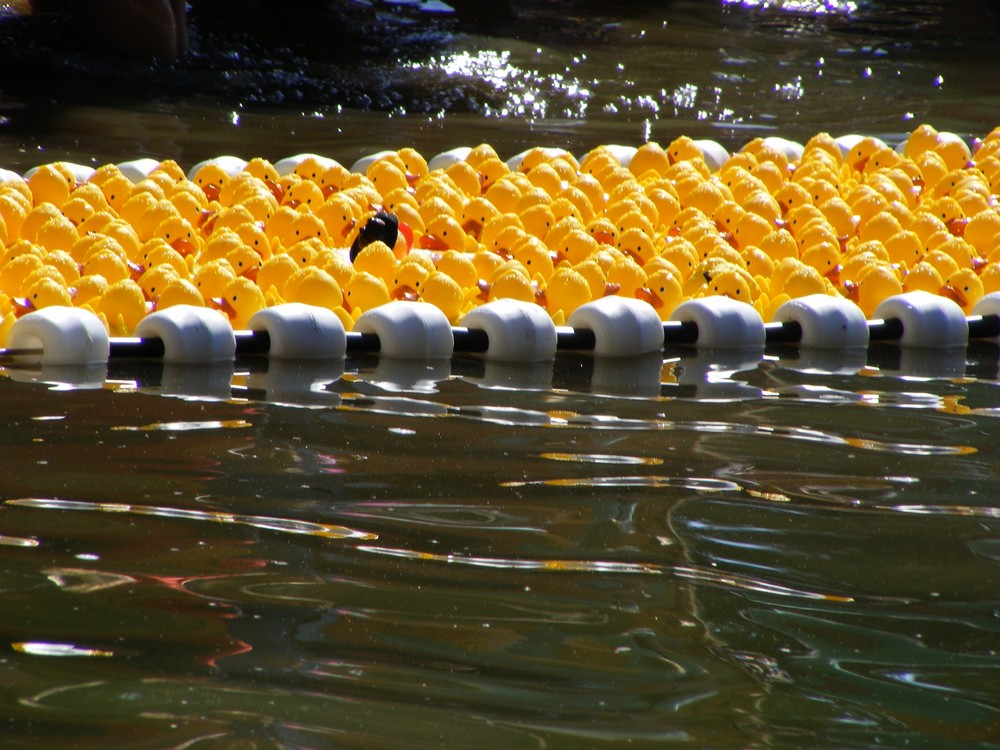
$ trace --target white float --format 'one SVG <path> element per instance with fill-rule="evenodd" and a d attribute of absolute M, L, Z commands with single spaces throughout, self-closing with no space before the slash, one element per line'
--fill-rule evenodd
<path fill-rule="evenodd" d="M 604 145 L 604 149 L 614 157 L 622 167 L 628 168 L 638 148 L 631 146 L 627 146 L 615 144 Z"/>
<path fill-rule="evenodd" d="M 384 150 L 360 158 L 352 165 L 349 171 L 353 173 L 366 174 L 368 169 L 373 163 L 391 156 L 395 156 L 397 152 L 390 150 Z"/>
<path fill-rule="evenodd" d="M 444 171 L 459 162 L 465 161 L 468 156 L 471 152 L 471 147 L 464 146 L 454 148 L 440 153 L 436 155 L 428 161 L 428 171 L 440 170 Z"/>
<path fill-rule="evenodd" d="M 295 155 L 283 158 L 273 164 L 274 167 L 279 176 L 285 176 L 293 172 L 297 166 L 308 159 L 312 159 L 319 165 L 325 169 L 340 164 L 335 159 L 312 153 L 302 153 Z"/>
<path fill-rule="evenodd" d="M 534 362 L 553 359 L 557 345 L 557 332 L 551 317 L 546 310 L 537 304 L 508 299 L 500 299 L 473 309 L 463 317 L 461 324 L 470 329 L 479 329 L 486 332 L 490 345 L 483 355 L 485 359 L 510 362 Z"/>
<path fill-rule="evenodd" d="M 950 299 L 923 291 L 914 291 L 890 297 L 880 303 L 874 312 L 874 318 L 883 320 L 898 319 L 902 323 L 903 333 L 899 340 L 900 345 L 927 348 L 947 348 L 967 345 L 968 339 L 968 323 L 961 307 Z"/>
<path fill-rule="evenodd" d="M 0 168 L 0 184 L 15 182 L 20 182 L 24 180 L 22 176 L 16 172 L 4 168 Z"/>
<path fill-rule="evenodd" d="M 671 314 L 671 320 L 682 322 L 694 322 L 697 326 L 699 334 L 695 344 L 699 348 L 728 349 L 740 349 L 761 348 L 765 345 L 766 335 L 764 324 L 758 312 L 751 305 L 722 296 L 712 296 L 689 300 L 678 306 Z"/>
<path fill-rule="evenodd" d="M 987 315 L 995 315 L 1000 316 L 1000 292 L 993 292 L 983 296 L 974 306 L 972 310 L 972 315 L 986 316 Z"/>
<path fill-rule="evenodd" d="M 660 350 L 663 346 L 664 334 L 662 323 L 652 306 L 639 300 L 612 295 L 594 300 L 579 307 L 571 314 L 567 322 L 570 327 L 588 329 L 594 332 L 595 338 L 594 354 L 602 357 L 633 356 Z"/>
<path fill-rule="evenodd" d="M 201 169 L 209 165 L 216 166 L 230 177 L 237 175 L 246 168 L 247 161 L 239 157 L 228 155 L 221 155 L 200 162 L 190 169 L 187 174 L 187 179 L 193 181 Z"/>
<path fill-rule="evenodd" d="M 511 171 L 519 171 L 525 157 L 530 153 L 537 149 L 533 147 L 511 157 L 505 162 Z M 549 160 L 561 157 L 572 156 L 569 152 L 562 148 L 556 147 L 537 147 L 544 155 Z"/>
<path fill-rule="evenodd" d="M 40 361 L 45 365 L 91 365 L 108 362 L 110 352 L 109 336 L 101 320 L 93 313 L 83 309 L 65 306 L 50 306 L 28 314 L 14 322 L 8 334 L 7 345 L 8 349 L 41 349 Z"/>
<path fill-rule="evenodd" d="M 156 169 L 160 166 L 160 162 L 151 158 L 137 158 L 137 159 L 121 162 L 116 165 L 121 173 L 134 184 L 146 178 Z"/>
<path fill-rule="evenodd" d="M 799 163 L 804 153 L 804 145 L 796 141 L 778 136 L 768 136 L 763 139 L 764 144 L 784 155 L 790 163 Z"/>
<path fill-rule="evenodd" d="M 325 308 L 299 303 L 287 303 L 262 309 L 253 314 L 248 322 L 248 328 L 253 331 L 266 331 L 270 339 L 269 356 L 281 359 L 308 359 L 341 358 L 346 355 L 346 333 L 340 318 L 333 312 Z"/>
<path fill-rule="evenodd" d="M 868 347 L 869 329 L 864 314 L 857 305 L 846 299 L 823 294 L 815 294 L 789 300 L 780 306 L 774 316 L 774 321 L 780 323 L 797 322 L 802 330 L 799 346 L 818 349 L 850 349 Z"/>
<path fill-rule="evenodd" d="M 720 170 L 725 163 L 729 160 L 730 156 L 729 152 L 722 145 L 715 141 L 710 139 L 697 139 L 692 142 L 701 151 L 703 159 L 710 171 L 714 173 Z"/>
<path fill-rule="evenodd" d="M 394 301 L 366 311 L 359 317 L 354 326 L 354 332 L 377 334 L 380 342 L 379 355 L 403 359 L 431 359 L 450 358 L 454 348 L 454 339 L 449 320 L 440 309 L 428 303 L 420 302 Z"/>
<path fill-rule="evenodd" d="M 236 348 L 235 336 L 229 321 L 217 311 L 208 308 L 188 305 L 177 305 L 149 314 L 140 321 L 135 330 L 135 335 L 140 338 L 159 338 L 164 344 L 164 361 L 170 363 L 215 363 L 234 359 Z"/>

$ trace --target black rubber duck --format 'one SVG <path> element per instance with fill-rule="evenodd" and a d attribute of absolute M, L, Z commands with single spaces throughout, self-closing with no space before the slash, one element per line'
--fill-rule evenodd
<path fill-rule="evenodd" d="M 349 256 L 352 264 L 363 248 L 375 241 L 383 241 L 391 250 L 395 245 L 399 230 L 399 220 L 395 214 L 383 211 L 379 211 L 368 220 L 360 230 L 352 245 Z"/>

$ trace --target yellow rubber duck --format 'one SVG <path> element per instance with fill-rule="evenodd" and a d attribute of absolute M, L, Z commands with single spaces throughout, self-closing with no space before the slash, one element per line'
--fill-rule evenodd
<path fill-rule="evenodd" d="M 368 272 L 360 271 L 351 278 L 344 290 L 343 308 L 356 320 L 364 312 L 388 303 L 390 299 L 389 289 L 382 279 Z"/>
<path fill-rule="evenodd" d="M 283 294 L 286 280 L 299 269 L 299 265 L 287 254 L 282 253 L 273 256 L 263 262 L 258 272 L 256 281 L 261 289 L 266 292 L 274 286 L 279 294 Z"/>
<path fill-rule="evenodd" d="M 337 281 L 328 273 L 319 268 L 307 267 L 298 270 L 286 280 L 283 298 L 289 302 L 298 302 L 323 307 L 335 312 L 343 307 L 343 293 Z"/>
<path fill-rule="evenodd" d="M 424 281 L 421 288 L 421 299 L 425 302 L 432 304 L 442 311 L 454 326 L 466 310 L 466 295 L 458 282 L 447 274 L 440 271 L 434 271 Z"/>
<path fill-rule="evenodd" d="M 104 318 L 110 335 L 114 337 L 132 336 L 136 325 L 147 313 L 147 304 L 142 290 L 136 282 L 131 279 L 125 279 L 110 285 L 101 297 L 96 300 L 95 311 Z"/>
<path fill-rule="evenodd" d="M 903 280 L 903 292 L 916 291 L 923 291 L 934 294 L 938 294 L 945 284 L 944 279 L 936 268 L 928 262 L 920 261 L 913 265 L 906 274 Z"/>
<path fill-rule="evenodd" d="M 212 298 L 218 298 L 223 296 L 226 286 L 235 279 L 236 275 L 228 261 L 221 259 L 217 259 L 197 268 L 192 277 L 192 282 L 199 291 L 207 305 Z"/>
<path fill-rule="evenodd" d="M 473 237 L 472 242 L 473 248 L 469 247 L 469 238 L 459 222 L 454 216 L 447 214 L 438 214 L 425 223 L 425 231 L 417 244 L 419 248 L 436 251 L 457 250 L 464 251 L 474 249 L 476 242 Z"/>
<path fill-rule="evenodd" d="M 187 279 L 176 277 L 169 281 L 156 298 L 155 305 L 155 310 L 162 310 L 180 304 L 199 306 L 204 306 L 204 301 L 196 287 Z"/>
<path fill-rule="evenodd" d="M 972 309 L 985 293 L 984 283 L 976 272 L 970 268 L 961 268 L 946 279 L 944 285 L 937 291 L 941 295 L 953 300 L 962 308 L 966 315 L 970 314 Z"/>
<path fill-rule="evenodd" d="M 207 302 L 210 306 L 226 315 L 235 330 L 245 330 L 252 315 L 265 306 L 265 297 L 257 285 L 249 279 L 242 277 L 237 277 L 226 283 L 221 296 L 212 298 Z"/>
<path fill-rule="evenodd" d="M 676 274 L 666 269 L 660 269 L 651 274 L 647 279 L 645 286 L 636 292 L 636 298 L 647 302 L 655 309 L 660 319 L 665 321 L 669 319 L 672 312 L 685 298 L 681 282 Z"/>

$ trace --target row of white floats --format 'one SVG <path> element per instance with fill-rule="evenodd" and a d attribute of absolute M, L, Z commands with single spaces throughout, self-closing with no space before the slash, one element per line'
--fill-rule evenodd
<path fill-rule="evenodd" d="M 338 316 L 327 309 L 294 303 L 262 309 L 250 319 L 248 331 L 234 331 L 223 316 L 207 308 L 180 305 L 150 314 L 139 323 L 133 338 L 110 338 L 100 320 L 89 311 L 70 307 L 48 307 L 20 318 L 12 325 L 4 355 L 38 361 L 46 365 L 91 365 L 124 358 L 153 358 L 176 364 L 212 363 L 236 359 L 237 355 L 265 355 L 277 359 L 330 359 L 367 351 L 388 358 L 429 360 L 450 358 L 455 353 L 476 353 L 487 361 L 531 363 L 552 359 L 558 350 L 588 351 L 598 358 L 627 358 L 655 352 L 671 346 L 689 346 L 709 350 L 753 350 L 780 343 L 816 350 L 863 350 L 873 341 L 892 341 L 903 347 L 934 349 L 962 347 L 971 339 L 1000 339 L 1000 292 L 983 297 L 969 317 L 950 299 L 922 292 L 912 292 L 888 298 L 875 310 L 875 319 L 868 321 L 854 303 L 836 297 L 817 295 L 790 300 L 780 307 L 773 323 L 765 324 L 752 306 L 723 297 L 696 298 L 680 305 L 664 323 L 647 303 L 613 295 L 583 305 L 570 316 L 567 326 L 557 327 L 541 306 L 501 299 L 470 311 L 455 328 L 437 308 L 425 303 L 398 301 L 367 311 L 357 321 L 352 332 L 346 332 Z"/>

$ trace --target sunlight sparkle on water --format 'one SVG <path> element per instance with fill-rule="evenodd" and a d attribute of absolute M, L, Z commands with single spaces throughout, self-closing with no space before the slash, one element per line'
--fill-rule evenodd
<path fill-rule="evenodd" d="M 590 89 L 578 79 L 559 74 L 545 74 L 535 70 L 521 68 L 511 62 L 511 53 L 506 51 L 480 50 L 475 52 L 464 51 L 426 61 L 412 61 L 405 64 L 406 68 L 415 71 L 438 70 L 449 78 L 464 78 L 484 83 L 496 93 L 506 94 L 506 99 L 499 104 L 487 105 L 487 114 L 500 117 L 512 116 L 545 117 L 555 102 L 563 105 L 558 115 L 568 117 L 584 117 L 587 103 L 592 96 Z"/>
<path fill-rule="evenodd" d="M 858 4 L 849 0 L 722 0 L 723 6 L 736 6 L 751 9 L 784 11 L 804 15 L 849 15 L 858 11 Z"/>

